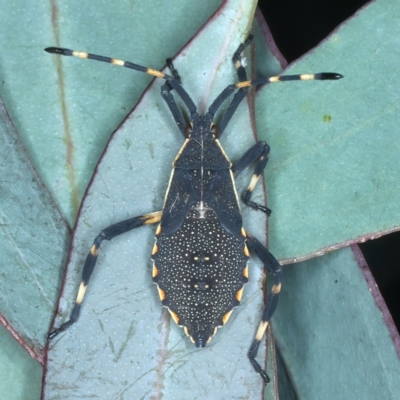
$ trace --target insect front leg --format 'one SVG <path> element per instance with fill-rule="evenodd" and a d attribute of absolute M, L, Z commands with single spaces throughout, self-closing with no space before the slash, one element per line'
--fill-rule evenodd
<path fill-rule="evenodd" d="M 161 86 L 161 95 L 169 107 L 170 111 L 173 116 L 176 123 L 181 132 L 185 137 L 187 136 L 186 129 L 187 125 L 181 112 L 178 107 L 174 98 L 171 92 L 173 90 L 173 86 L 171 84 L 168 80 Z M 167 65 L 171 71 L 174 79 L 180 86 L 181 83 L 181 79 L 179 75 L 172 62 L 172 59 L 168 58 L 166 61 Z"/>
<path fill-rule="evenodd" d="M 48 339 L 52 339 L 60 333 L 68 328 L 77 321 L 90 278 L 96 264 L 97 259 L 100 246 L 103 240 L 110 240 L 119 235 L 144 225 L 160 222 L 162 214 L 162 211 L 147 214 L 119 222 L 108 227 L 101 231 L 99 235 L 95 239 L 85 261 L 83 269 L 81 282 L 79 288 L 74 307 L 71 313 L 69 320 L 53 331 L 48 335 Z"/>
<path fill-rule="evenodd" d="M 256 203 L 250 200 L 252 193 L 254 190 L 261 174 L 262 174 L 267 164 L 269 156 L 270 147 L 263 141 L 259 141 L 246 152 L 232 167 L 232 171 L 235 177 L 239 175 L 244 169 L 254 162 L 257 162 L 249 185 L 247 189 L 242 196 L 244 203 L 249 206 L 256 210 L 260 210 L 264 212 L 268 215 L 271 215 L 271 210 L 264 206 Z"/>
<path fill-rule="evenodd" d="M 269 272 L 273 275 L 274 283 L 271 289 L 271 291 L 268 295 L 267 302 L 264 309 L 261 321 L 252 344 L 248 353 L 250 361 L 254 368 L 261 376 L 266 384 L 270 381 L 266 373 L 255 359 L 257 355 L 258 349 L 260 342 L 263 337 L 268 326 L 269 322 L 277 307 L 283 279 L 283 271 L 281 266 L 272 254 L 256 239 L 246 232 L 247 240 L 247 244 L 250 250 L 254 252 L 257 257 L 262 261 Z"/>
<path fill-rule="evenodd" d="M 172 115 L 178 127 L 181 132 L 185 137 L 187 136 L 186 129 L 186 123 L 182 114 L 178 107 L 174 98 L 171 92 L 173 88 L 167 80 L 161 87 L 161 95 L 169 108 Z"/>
<path fill-rule="evenodd" d="M 240 82 L 247 81 L 247 76 L 245 66 L 246 66 L 244 61 L 243 60 L 242 54 L 244 50 L 252 41 L 254 37 L 251 33 L 243 44 L 241 44 L 234 54 L 232 58 L 235 68 L 237 72 L 238 78 Z"/>
<path fill-rule="evenodd" d="M 219 138 L 221 136 L 242 100 L 246 97 L 248 89 L 247 87 L 242 87 L 244 88 L 239 89 L 232 100 L 218 125 Z M 250 34 L 244 43 L 241 44 L 236 51 L 232 59 L 238 76 L 239 82 L 247 81 L 247 75 L 243 59 L 242 54 L 245 48 L 251 43 L 253 39 L 253 35 Z M 225 89 L 209 108 L 209 112 L 214 115 L 216 111 L 220 106 L 234 90 L 234 85 L 229 88 Z"/>
<path fill-rule="evenodd" d="M 177 80 L 179 84 L 182 84 L 181 78 L 178 72 L 174 66 L 173 63 L 172 58 L 167 58 L 166 61 L 166 63 L 171 72 L 171 73 L 175 80 Z"/>

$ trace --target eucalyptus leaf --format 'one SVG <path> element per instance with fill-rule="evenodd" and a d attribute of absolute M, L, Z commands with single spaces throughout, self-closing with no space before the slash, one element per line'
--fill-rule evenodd
<path fill-rule="evenodd" d="M 291 376 L 299 400 L 330 399 L 349 399 L 358 398 L 367 400 L 380 399 L 396 399 L 400 390 L 399 369 L 400 338 L 388 311 L 358 246 L 352 246 L 295 265 L 285 266 L 285 281 L 279 307 L 273 319 L 273 328 L 280 350 Z"/>
<path fill-rule="evenodd" d="M 17 337 L 19 341 L 38 361 L 42 360 L 46 334 L 54 312 L 61 280 L 61 267 L 66 261 L 66 256 L 69 243 L 69 233 L 52 199 L 31 165 L 21 142 L 3 104 L 0 99 L 0 194 L 2 207 L 0 212 L 1 226 L 0 232 L 1 252 L 0 306 L 1 322 Z"/>
<path fill-rule="evenodd" d="M 13 400 L 34 400 L 39 399 L 41 390 L 41 385 L 42 369 L 41 365 L 26 352 L 4 327 L 0 325 L 0 391 L 2 399 Z"/>
<path fill-rule="evenodd" d="M 0 98 L 0 196 L 1 200 L 0 223 L 1 254 L 0 259 L 1 272 L 0 287 L 0 323 L 4 325 L 0 330 L 0 392 L 4 398 L 12 400 L 28 399 L 39 395 L 42 371 L 43 355 L 46 335 L 54 312 L 61 280 L 61 266 L 65 264 L 69 238 L 69 232 L 49 193 L 43 185 L 32 166 L 3 104 Z"/>
<path fill-rule="evenodd" d="M 259 136 L 271 145 L 271 153 L 268 168 L 265 174 L 269 207 L 274 211 L 269 220 L 269 242 L 272 253 L 286 263 L 306 259 L 358 241 L 363 241 L 400 229 L 400 192 L 397 185 L 400 180 L 399 156 L 400 152 L 400 75 L 397 70 L 400 63 L 400 48 L 398 44 L 400 3 L 394 0 L 384 1 L 378 0 L 369 4 L 335 31 L 316 48 L 286 69 L 285 74 L 334 71 L 345 76 L 339 81 L 321 81 L 280 83 L 268 85 L 260 90 L 256 99 L 256 119 Z"/>

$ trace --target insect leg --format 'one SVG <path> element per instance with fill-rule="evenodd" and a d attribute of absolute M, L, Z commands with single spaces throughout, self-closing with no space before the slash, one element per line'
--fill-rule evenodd
<path fill-rule="evenodd" d="M 218 125 L 218 133 L 219 137 L 220 137 L 242 100 L 246 97 L 248 88 L 244 87 L 239 89 L 237 93 L 236 93 Z M 241 44 L 234 54 L 233 59 L 234 64 L 237 72 L 238 78 L 240 82 L 247 81 L 247 76 L 245 67 L 242 56 L 242 53 L 246 47 L 250 44 L 253 39 L 253 35 L 249 35 L 245 42 Z M 214 115 L 223 102 L 231 95 L 231 93 L 237 89 L 236 85 L 230 85 L 221 93 L 209 108 L 208 112 Z"/>
<path fill-rule="evenodd" d="M 167 59 L 166 62 L 173 76 L 173 79 L 168 79 L 165 84 L 161 88 L 161 94 L 168 106 L 181 132 L 186 138 L 189 134 L 186 131 L 187 124 L 184 119 L 182 114 L 178 107 L 174 98 L 171 92 L 173 89 L 179 95 L 188 109 L 191 116 L 192 115 L 197 112 L 197 108 L 185 90 L 181 85 L 181 79 L 178 73 L 173 64 L 171 59 Z"/>
<path fill-rule="evenodd" d="M 73 323 L 77 321 L 88 283 L 95 266 L 97 259 L 100 246 L 103 240 L 110 240 L 119 235 L 141 226 L 158 222 L 161 220 L 162 211 L 147 214 L 119 222 L 108 227 L 101 231 L 99 235 L 95 239 L 83 267 L 82 278 L 75 304 L 70 316 L 69 320 L 53 331 L 48 335 L 48 339 L 52 339 L 60 333 L 70 327 Z"/>
<path fill-rule="evenodd" d="M 267 302 L 265 306 L 260 324 L 248 354 L 250 361 L 254 368 L 261 376 L 266 383 L 268 383 L 269 379 L 266 373 L 255 359 L 261 339 L 262 339 L 267 328 L 270 320 L 276 309 L 278 302 L 283 279 L 283 271 L 281 266 L 272 254 L 256 239 L 246 232 L 247 238 L 247 244 L 248 246 L 264 264 L 268 271 L 274 276 L 274 283 L 268 296 Z"/>
<path fill-rule="evenodd" d="M 238 78 L 240 82 L 247 81 L 247 76 L 245 67 L 245 63 L 243 62 L 242 53 L 247 46 L 251 43 L 254 37 L 251 33 L 243 44 L 242 43 L 234 54 L 232 59 L 234 63 L 237 72 Z"/>
<path fill-rule="evenodd" d="M 270 148 L 264 141 L 260 141 L 252 146 L 232 167 L 232 171 L 235 177 L 252 163 L 256 161 L 256 165 L 249 185 L 247 189 L 244 193 L 242 197 L 244 203 L 254 209 L 263 211 L 270 216 L 271 210 L 264 206 L 258 204 L 250 200 L 252 193 L 255 188 L 260 176 L 263 172 L 265 168 L 268 161 Z"/>
<path fill-rule="evenodd" d="M 187 137 L 186 130 L 187 125 L 181 112 L 178 107 L 174 98 L 171 92 L 172 88 L 169 81 L 166 81 L 161 87 L 161 95 L 167 104 L 174 119 L 179 129 L 184 136 Z"/>
<path fill-rule="evenodd" d="M 246 80 L 246 76 L 245 69 L 243 65 L 241 57 L 237 56 L 239 52 L 238 50 L 235 54 L 234 59 L 235 65 L 239 79 L 239 83 L 228 85 L 214 101 L 209 108 L 208 112 L 213 116 L 225 100 L 234 92 L 238 90 L 224 115 L 218 125 L 220 135 L 222 134 L 237 108 L 247 93 L 246 89 L 252 86 L 260 86 L 269 83 L 290 81 L 303 80 L 301 81 L 316 80 L 337 80 L 343 78 L 343 75 L 336 73 L 327 72 L 312 74 L 303 74 L 293 75 L 275 76 L 264 78 L 259 78 L 249 81 Z M 239 50 L 244 48 L 251 41 L 250 36 L 243 45 L 243 48 L 239 47 Z"/>
<path fill-rule="evenodd" d="M 178 72 L 175 68 L 173 64 L 173 62 L 171 58 L 167 58 L 166 61 L 166 63 L 171 72 L 173 77 L 180 83 L 178 84 L 182 84 L 181 78 Z"/>

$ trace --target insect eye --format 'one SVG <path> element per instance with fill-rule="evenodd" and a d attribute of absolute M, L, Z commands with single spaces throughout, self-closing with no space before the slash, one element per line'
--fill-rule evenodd
<path fill-rule="evenodd" d="M 212 124 L 211 127 L 211 132 L 215 138 L 216 137 L 218 136 L 218 129 L 216 125 Z"/>
<path fill-rule="evenodd" d="M 190 136 L 193 131 L 193 127 L 191 123 L 190 125 L 187 126 L 185 130 L 185 132 L 186 136 Z"/>

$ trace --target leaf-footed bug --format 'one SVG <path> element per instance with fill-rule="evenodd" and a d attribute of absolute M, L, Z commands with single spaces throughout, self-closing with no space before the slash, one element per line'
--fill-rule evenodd
<path fill-rule="evenodd" d="M 277 306 L 283 278 L 281 265 L 268 250 L 242 226 L 242 218 L 234 178 L 254 162 L 255 168 L 249 185 L 242 197 L 245 204 L 270 215 L 269 209 L 252 201 L 251 195 L 267 163 L 270 147 L 262 140 L 253 146 L 233 165 L 219 143 L 219 139 L 240 103 L 245 97 L 249 87 L 267 83 L 294 80 L 333 80 L 343 78 L 339 73 L 327 73 L 280 76 L 248 80 L 241 53 L 253 38 L 251 34 L 234 54 L 233 59 L 239 82 L 226 87 L 212 103 L 204 115 L 200 114 L 191 98 L 181 84 L 180 78 L 171 61 L 167 60 L 172 75 L 121 60 L 55 47 L 44 49 L 50 53 L 101 61 L 136 70 L 166 80 L 161 89 L 161 93 L 185 141 L 174 161 L 173 168 L 162 211 L 158 211 L 122 221 L 103 229 L 95 239 L 84 264 L 81 283 L 70 319 L 48 335 L 53 338 L 77 321 L 89 280 L 95 265 L 102 240 L 109 240 L 123 233 L 147 224 L 159 223 L 156 233 L 156 242 L 152 251 L 153 269 L 153 280 L 157 285 L 160 299 L 178 325 L 182 327 L 196 347 L 205 347 L 220 327 L 226 323 L 235 307 L 240 304 L 245 283 L 248 279 L 249 248 L 260 259 L 273 276 L 274 282 L 262 315 L 261 321 L 248 354 L 250 362 L 266 383 L 270 380 L 255 358 L 261 340 Z M 190 123 L 187 124 L 172 94 L 173 90 L 181 98 L 190 115 Z M 218 124 L 214 123 L 214 116 L 222 104 L 235 92 L 234 96 Z"/>

